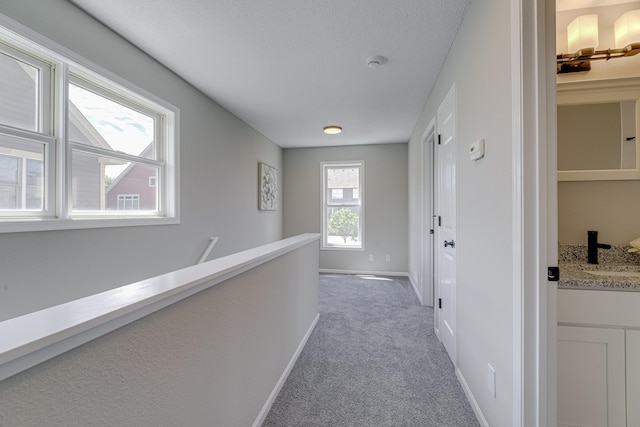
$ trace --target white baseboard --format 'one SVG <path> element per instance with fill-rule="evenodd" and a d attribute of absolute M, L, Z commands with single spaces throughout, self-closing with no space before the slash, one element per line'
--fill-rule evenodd
<path fill-rule="evenodd" d="M 252 427 L 260 427 L 265 420 L 276 398 L 284 384 L 296 362 L 301 352 L 318 322 L 320 314 L 318 313 L 306 333 L 282 374 L 269 396 L 258 416 L 252 425 Z"/>
<path fill-rule="evenodd" d="M 455 371 L 458 378 L 466 395 L 468 400 L 472 407 L 480 424 L 485 427 L 490 427 L 480 408 L 463 375 L 461 371 L 456 367 Z"/>
<path fill-rule="evenodd" d="M 411 275 L 408 275 L 408 277 L 414 291 L 414 292 L 419 300 L 420 304 L 420 305 L 424 306 L 424 304 L 421 292 L 419 292 L 418 286 L 415 282 Z"/>
<path fill-rule="evenodd" d="M 409 277 L 409 273 L 405 272 L 376 271 L 354 270 L 329 269 L 328 269 L 319 268 L 319 273 L 338 274 L 361 275 L 367 275 L 390 276 L 405 277 Z"/>

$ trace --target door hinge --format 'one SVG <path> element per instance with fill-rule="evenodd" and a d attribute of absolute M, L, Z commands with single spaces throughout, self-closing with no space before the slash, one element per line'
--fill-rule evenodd
<path fill-rule="evenodd" d="M 433 235 L 434 233 L 434 229 L 430 229 L 430 234 Z"/>
<path fill-rule="evenodd" d="M 438 145 L 441 145 L 441 136 L 442 135 L 438 134 Z"/>
<path fill-rule="evenodd" d="M 442 300 L 440 297 L 438 300 L 438 308 L 441 309 L 442 309 Z"/>
<path fill-rule="evenodd" d="M 555 266 L 551 267 L 548 267 L 548 281 L 554 282 L 558 282 L 560 278 L 560 272 L 559 267 Z"/>

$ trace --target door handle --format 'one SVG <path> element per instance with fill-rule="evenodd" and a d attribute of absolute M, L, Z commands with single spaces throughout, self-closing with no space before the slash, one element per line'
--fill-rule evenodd
<path fill-rule="evenodd" d="M 448 241 L 445 240 L 444 243 L 444 247 L 451 246 L 449 247 L 453 248 L 455 247 L 455 243 L 454 240 Z"/>

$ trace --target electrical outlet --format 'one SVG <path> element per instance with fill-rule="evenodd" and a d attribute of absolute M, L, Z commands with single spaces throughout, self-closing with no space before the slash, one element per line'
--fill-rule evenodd
<path fill-rule="evenodd" d="M 492 397 L 496 398 L 496 372 L 492 365 L 488 363 L 487 366 L 488 370 L 487 371 L 487 385 L 490 393 Z"/>
<path fill-rule="evenodd" d="M 374 259 L 373 254 L 369 254 L 369 260 L 371 263 Z"/>
<path fill-rule="evenodd" d="M 386 257 L 386 261 L 389 262 L 390 260 L 390 255 L 387 254 Z"/>

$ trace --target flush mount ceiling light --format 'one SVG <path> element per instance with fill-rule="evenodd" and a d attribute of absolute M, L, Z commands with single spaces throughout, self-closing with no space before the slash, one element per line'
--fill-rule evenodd
<path fill-rule="evenodd" d="M 606 60 L 631 56 L 640 53 L 640 9 L 627 12 L 615 21 L 614 29 L 615 33 L 615 47 L 602 50 L 595 50 L 598 46 L 598 16 L 594 14 L 581 16 L 572 21 L 567 28 L 568 50 L 575 53 L 557 55 L 557 73 L 565 73 L 591 70 L 591 60 Z"/>
<path fill-rule="evenodd" d="M 334 135 L 340 134 L 342 131 L 342 127 L 334 125 L 330 125 L 332 126 L 326 126 L 322 129 L 325 134 Z"/>

